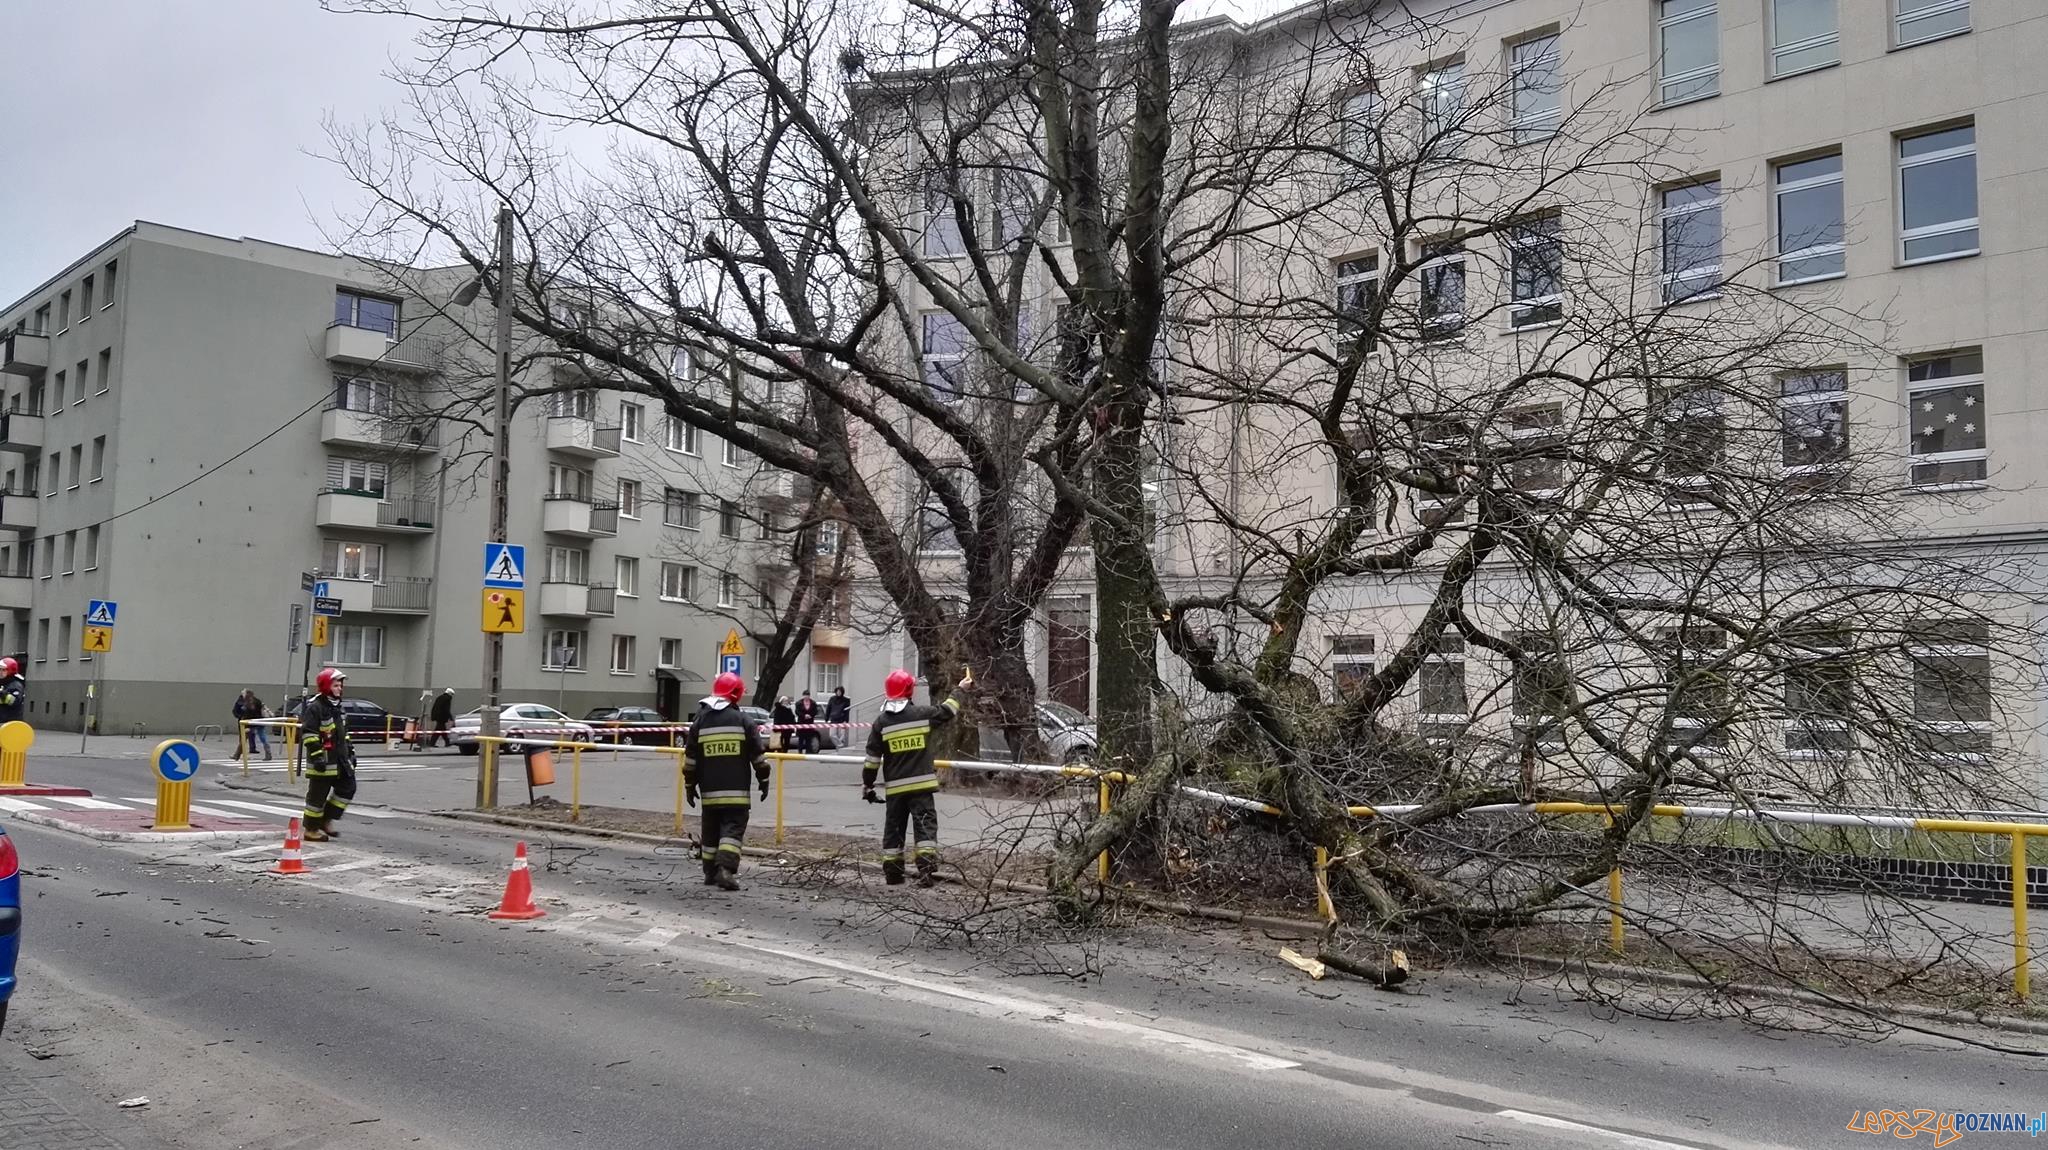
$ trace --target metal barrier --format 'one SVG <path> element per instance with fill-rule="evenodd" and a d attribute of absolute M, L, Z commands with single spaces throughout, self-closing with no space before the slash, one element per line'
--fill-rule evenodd
<path fill-rule="evenodd" d="M 224 728 L 218 724 L 201 724 L 194 727 L 193 736 L 196 741 L 204 741 L 211 738 L 224 737 Z"/>

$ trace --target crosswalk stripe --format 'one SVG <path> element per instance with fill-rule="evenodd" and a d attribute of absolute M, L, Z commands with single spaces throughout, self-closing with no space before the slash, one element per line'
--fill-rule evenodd
<path fill-rule="evenodd" d="M 219 805 L 240 808 L 244 810 L 285 817 L 300 816 L 300 810 L 237 800 L 215 799 L 211 801 Z"/>
<path fill-rule="evenodd" d="M 39 811 L 47 809 L 43 805 L 23 799 L 8 797 L 0 797 L 0 810 L 15 813 L 30 811 Z"/>
<path fill-rule="evenodd" d="M 105 810 L 124 811 L 128 809 L 120 804 L 89 797 L 54 796 L 43 796 L 49 801 L 87 810 Z"/>

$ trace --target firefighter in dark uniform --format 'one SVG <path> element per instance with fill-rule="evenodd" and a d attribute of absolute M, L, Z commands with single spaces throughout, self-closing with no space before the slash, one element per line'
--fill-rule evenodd
<path fill-rule="evenodd" d="M 704 700 L 686 738 L 683 764 L 686 800 L 692 807 L 702 803 L 700 851 L 705 883 L 730 891 L 741 889 L 736 878 L 752 801 L 749 774 L 764 800 L 769 790 L 770 770 L 762 734 L 737 708 L 745 686 L 739 675 L 728 672 L 715 677 L 712 696 Z"/>
<path fill-rule="evenodd" d="M 20 666 L 17 660 L 8 657 L 0 659 L 0 722 L 15 721 L 25 721 L 28 690 L 26 680 L 20 673 Z"/>
<path fill-rule="evenodd" d="M 971 675 L 962 679 L 955 693 L 936 705 L 919 705 L 911 700 L 915 679 L 906 670 L 892 670 L 885 682 L 886 700 L 869 733 L 862 774 L 863 797 L 869 802 L 886 802 L 882 855 L 885 883 L 898 886 L 905 881 L 904 846 L 906 823 L 914 835 L 913 854 L 921 888 L 935 884 L 939 859 L 935 794 L 939 787 L 932 747 L 934 733 L 957 717 L 960 707 L 957 694 L 971 688 Z M 874 791 L 879 773 L 884 797 Z"/>
<path fill-rule="evenodd" d="M 314 843 L 339 837 L 335 825 L 357 792 L 355 756 L 341 703 L 346 675 L 335 668 L 324 668 L 316 677 L 316 695 L 304 704 L 299 715 L 301 741 L 308 786 L 304 809 L 304 839 Z"/>

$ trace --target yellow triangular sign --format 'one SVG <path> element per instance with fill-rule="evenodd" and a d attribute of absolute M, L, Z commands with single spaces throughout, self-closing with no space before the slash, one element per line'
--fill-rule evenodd
<path fill-rule="evenodd" d="M 744 655 L 744 648 L 740 634 L 736 629 L 729 629 L 728 633 L 719 650 L 720 655 Z"/>

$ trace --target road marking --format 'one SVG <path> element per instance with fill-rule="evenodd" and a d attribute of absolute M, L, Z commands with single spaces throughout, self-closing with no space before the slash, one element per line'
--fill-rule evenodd
<path fill-rule="evenodd" d="M 229 859 L 237 859 L 243 856 L 258 854 L 275 851 L 280 848 L 267 845 L 252 846 L 224 852 L 217 852 L 215 857 Z"/>
<path fill-rule="evenodd" d="M 331 874 L 362 869 L 382 864 L 385 860 L 377 858 L 366 858 L 348 862 L 326 866 L 322 868 L 324 873 Z"/>
<path fill-rule="evenodd" d="M 49 801 L 59 803 L 86 810 L 103 810 L 125 811 L 129 809 L 117 803 L 87 797 L 43 796 Z"/>
<path fill-rule="evenodd" d="M 221 806 L 228 806 L 261 813 L 285 817 L 299 817 L 301 810 L 251 802 L 222 799 L 209 800 Z"/>
<path fill-rule="evenodd" d="M 1698 1150 L 1697 1147 L 1682 1143 L 1642 1137 L 1587 1124 L 1530 1112 L 1509 1109 L 1495 1112 L 1495 1116 L 1534 1126 L 1598 1137 L 1602 1143 L 1639 1150 Z"/>
<path fill-rule="evenodd" d="M 17 813 L 27 811 L 40 811 L 48 809 L 43 805 L 18 798 L 0 797 L 0 811 L 5 811 Z"/>
<path fill-rule="evenodd" d="M 210 817 L 247 820 L 246 814 L 218 809 L 198 803 L 188 803 L 188 812 Z M 152 798 L 145 798 L 122 796 L 120 801 L 139 805 L 148 808 L 154 808 L 156 800 Z"/>

